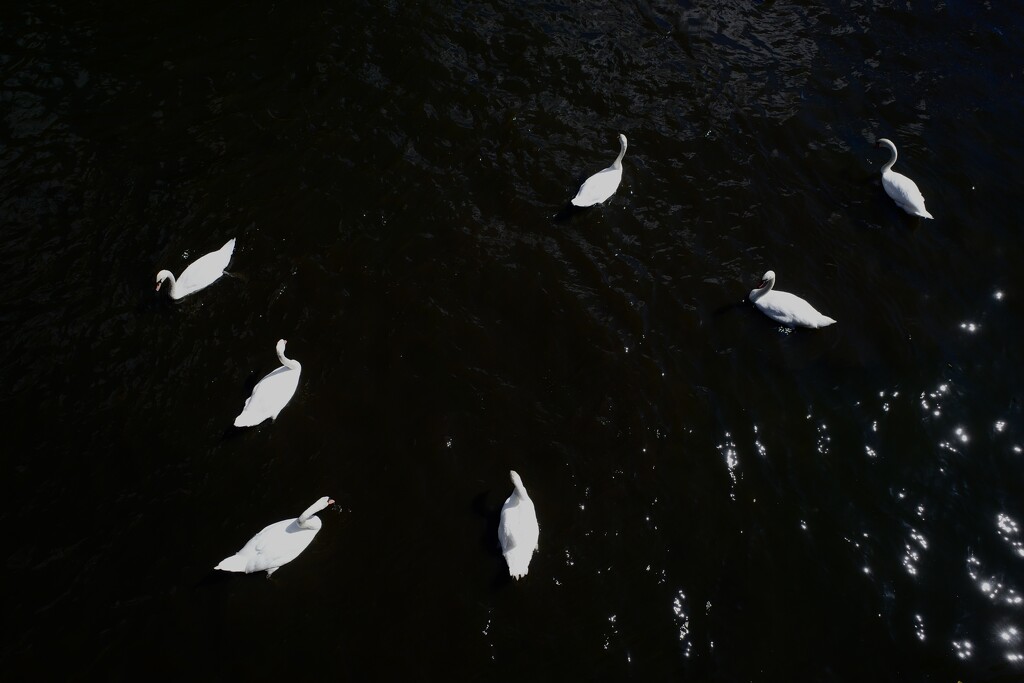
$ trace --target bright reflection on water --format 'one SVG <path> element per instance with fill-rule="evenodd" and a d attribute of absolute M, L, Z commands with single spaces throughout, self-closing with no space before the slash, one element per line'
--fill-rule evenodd
<path fill-rule="evenodd" d="M 725 462 L 731 481 L 730 494 L 730 498 L 736 500 L 736 485 L 738 481 L 737 469 L 739 464 L 737 447 L 729 432 L 725 432 L 725 442 L 716 446 L 717 450 L 724 455 Z"/>
<path fill-rule="evenodd" d="M 952 641 L 953 649 L 957 657 L 961 659 L 969 659 L 973 654 L 973 644 L 968 640 Z"/>
<path fill-rule="evenodd" d="M 679 640 L 682 644 L 683 654 L 685 657 L 689 657 L 692 649 L 692 642 L 688 639 L 690 634 L 690 620 L 685 610 L 685 606 L 686 596 L 681 589 L 673 598 L 672 609 L 677 621 L 679 630 Z M 710 608 L 710 602 L 708 607 Z"/>
<path fill-rule="evenodd" d="M 899 519 L 899 531 L 883 522 L 849 530 L 843 537 L 851 548 L 857 572 L 876 585 L 880 602 L 923 649 L 942 645 L 958 662 L 991 662 L 995 656 L 1008 666 L 1024 668 L 1024 642 L 1018 622 L 1024 599 L 1016 579 L 1024 550 L 1016 499 L 990 485 L 986 487 L 1011 504 L 986 512 L 995 501 L 970 495 L 979 470 L 992 477 L 1017 476 L 1021 446 L 1005 439 L 1015 437 L 1015 403 L 995 415 L 976 401 L 977 387 L 958 377 L 955 368 L 925 390 L 909 387 L 872 391 L 878 402 L 860 401 L 853 403 L 862 420 L 860 447 L 871 467 L 887 467 L 892 508 L 885 513 Z M 823 457 L 839 449 L 841 440 L 830 443 L 830 422 L 821 409 L 808 410 L 804 418 L 814 426 L 807 447 Z M 936 589 L 958 596 L 959 611 L 952 623 L 928 608 Z M 970 335 L 984 331 L 979 321 L 964 321 L 959 327 Z M 923 438 L 902 444 L 892 436 L 901 432 L 920 434 Z M 950 544 L 965 526 L 971 529 L 966 544 Z M 966 576 L 950 581 L 958 561 L 966 563 Z M 989 533 L 985 539 L 982 521 L 987 514 Z M 806 518 L 800 520 L 800 530 L 808 530 Z M 992 298 L 1002 301 L 1003 293 L 998 290 Z M 895 552 L 886 552 L 888 542 Z"/>
<path fill-rule="evenodd" d="M 1019 528 L 1018 523 L 1004 513 L 997 514 L 997 527 L 999 536 L 1006 542 L 1007 542 L 1018 556 L 1024 557 L 1024 543 L 1018 538 L 1019 534 Z"/>
<path fill-rule="evenodd" d="M 816 449 L 819 454 L 824 455 L 828 454 L 829 450 L 829 445 L 831 438 L 828 433 L 828 425 L 823 421 L 816 425 L 817 433 Z M 808 414 L 806 419 L 811 420 L 812 416 Z"/>
<path fill-rule="evenodd" d="M 914 614 L 914 626 L 915 634 L 921 642 L 926 639 L 926 634 L 924 625 L 923 618 L 920 614 Z"/>

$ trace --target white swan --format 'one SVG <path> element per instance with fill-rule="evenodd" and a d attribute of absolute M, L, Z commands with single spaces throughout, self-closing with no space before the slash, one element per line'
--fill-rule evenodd
<path fill-rule="evenodd" d="M 799 326 L 813 328 L 819 328 L 834 324 L 836 320 L 820 313 L 809 303 L 803 299 L 791 293 L 779 291 L 773 291 L 776 277 L 774 271 L 768 271 L 764 275 L 762 280 L 758 287 L 750 292 L 749 299 L 753 304 L 767 316 L 784 325 L 791 327 Z"/>
<path fill-rule="evenodd" d="M 502 506 L 498 536 L 511 577 L 518 579 L 526 575 L 533 554 L 539 547 L 539 527 L 534 506 L 518 474 L 514 471 L 510 471 L 510 477 L 515 489 Z"/>
<path fill-rule="evenodd" d="M 622 160 L 627 148 L 627 140 L 625 135 L 619 134 L 619 140 L 621 148 L 617 157 L 611 166 L 589 177 L 581 186 L 576 196 L 571 200 L 572 204 L 578 207 L 587 207 L 602 203 L 614 194 L 620 184 L 622 175 Z"/>
<path fill-rule="evenodd" d="M 887 147 L 891 153 L 891 157 L 882 169 L 882 181 L 883 187 L 888 196 L 901 208 L 909 214 L 930 219 L 934 217 L 925 209 L 925 200 L 914 181 L 906 176 L 891 170 L 897 159 L 897 151 L 894 143 L 887 139 L 881 137 L 876 143 L 876 147 Z"/>
<path fill-rule="evenodd" d="M 268 418 L 274 419 L 291 399 L 297 388 L 301 371 L 301 364 L 284 356 L 287 341 L 282 339 L 277 342 L 276 351 L 282 365 L 261 379 L 254 388 L 251 395 L 246 401 L 241 413 L 235 419 L 233 424 L 237 427 L 256 426 Z"/>
<path fill-rule="evenodd" d="M 220 562 L 214 569 L 225 571 L 251 573 L 266 570 L 268 578 L 279 568 L 293 560 L 307 548 L 322 526 L 322 522 L 315 514 L 330 505 L 334 504 L 334 500 L 324 495 L 297 518 L 285 520 L 269 525 L 249 540 L 241 550 Z"/>
<path fill-rule="evenodd" d="M 221 277 L 230 260 L 234 250 L 236 241 L 234 237 L 220 249 L 202 256 L 187 267 L 178 279 L 168 270 L 161 270 L 156 277 L 156 291 L 160 290 L 165 279 L 170 281 L 169 293 L 172 299 L 177 300 L 208 286 Z"/>

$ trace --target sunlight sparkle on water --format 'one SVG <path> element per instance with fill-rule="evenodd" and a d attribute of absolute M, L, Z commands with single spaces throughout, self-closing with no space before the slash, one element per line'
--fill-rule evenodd
<path fill-rule="evenodd" d="M 730 432 L 725 432 L 725 443 L 719 444 L 716 448 L 724 454 L 726 464 L 732 483 L 730 494 L 731 499 L 736 500 L 735 489 L 738 479 L 736 471 L 738 467 L 738 455 L 736 445 L 732 440 Z"/>
<path fill-rule="evenodd" d="M 685 657 L 689 657 L 692 647 L 692 643 L 687 641 L 687 637 L 690 633 L 690 623 L 689 618 L 685 611 L 685 594 L 680 590 L 674 598 L 672 605 L 672 609 L 679 624 L 679 639 L 683 645 L 683 653 Z M 710 601 L 706 609 L 710 610 Z"/>
<path fill-rule="evenodd" d="M 964 640 L 962 641 L 953 641 L 952 643 L 954 651 L 959 659 L 969 659 L 973 654 L 973 644 L 968 640 Z"/>
<path fill-rule="evenodd" d="M 765 457 L 767 454 L 766 448 L 762 442 L 757 438 L 758 431 L 758 427 L 756 424 L 753 426 L 755 437 L 754 445 L 757 451 L 760 456 Z"/>
<path fill-rule="evenodd" d="M 617 617 L 614 613 L 608 617 L 608 621 L 610 625 L 610 633 L 605 635 L 604 649 L 607 650 L 610 648 L 611 640 L 611 636 L 617 635 L 617 629 L 615 625 L 616 623 Z"/>
<path fill-rule="evenodd" d="M 818 426 L 817 450 L 820 454 L 825 455 L 829 453 L 829 444 L 832 438 L 827 434 L 828 427 L 826 423 L 822 422 Z"/>
<path fill-rule="evenodd" d="M 1007 515 L 1000 512 L 997 516 L 997 533 L 1005 542 L 1009 544 L 1015 553 L 1020 557 L 1024 557 L 1024 543 L 1018 538 L 1019 534 L 1019 526 L 1017 522 Z"/>
<path fill-rule="evenodd" d="M 975 323 L 965 321 L 960 324 L 961 329 L 973 334 L 977 332 L 981 327 Z"/>
<path fill-rule="evenodd" d="M 1020 631 L 1014 626 L 1010 626 L 1005 628 L 998 634 L 1001 641 L 1009 646 L 1017 646 L 1021 643 Z M 1005 654 L 1007 660 L 1014 663 L 1024 662 L 1024 655 L 1016 651 L 1007 651 Z"/>
<path fill-rule="evenodd" d="M 1001 601 L 1008 605 L 1015 606 L 1023 604 L 1024 599 L 1016 589 L 1007 586 L 992 576 L 982 578 L 980 574 L 981 562 L 976 556 L 971 555 L 967 558 L 968 572 L 969 576 L 977 585 L 980 591 L 993 601 Z"/>

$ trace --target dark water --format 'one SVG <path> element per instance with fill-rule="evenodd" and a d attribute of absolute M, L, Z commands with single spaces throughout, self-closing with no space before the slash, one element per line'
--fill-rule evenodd
<path fill-rule="evenodd" d="M 1024 282 L 1019 206 L 1024 12 L 1016 3 L 426 3 L 79 3 L 20 2 L 0 9 L 0 308 L 8 349 L 3 356 L 5 621 L 11 629 L 0 653 L 7 675 L 66 678 L 217 680 L 315 675 L 335 680 L 424 680 L 1010 681 L 1024 678 L 1024 440 L 1021 401 Z M 323 512 L 324 528 L 305 554 L 271 578 L 217 574 L 210 569 L 267 523 L 295 516 L 322 494 L 337 497 L 349 512 Z M 521 473 L 539 511 L 542 539 L 526 580 L 508 581 L 494 534 L 511 467 Z M 272 346 L 282 336 L 304 368 L 299 392 L 275 423 L 236 434 L 228 429 L 256 379 L 277 366 Z M 840 323 L 825 330 L 785 333 L 742 300 L 766 269 Z M 237 236 L 232 276 L 177 304 L 152 292 L 155 272 L 183 265 Z M 918 181 L 935 221 L 910 220 L 882 192 L 876 137 L 890 137 L 902 151 L 896 168 Z M 612 162 L 620 131 L 630 137 L 622 185 L 608 205 L 555 220 L 584 177 Z"/>

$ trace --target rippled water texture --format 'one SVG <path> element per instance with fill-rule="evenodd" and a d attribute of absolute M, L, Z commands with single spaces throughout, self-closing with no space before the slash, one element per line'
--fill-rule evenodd
<path fill-rule="evenodd" d="M 8 348 L 0 361 L 6 441 L 3 481 L 6 621 L 15 628 L 0 651 L 8 675 L 60 678 L 226 680 L 317 674 L 343 680 L 581 680 L 1016 681 L 1024 675 L 1024 544 L 1021 321 L 1024 284 L 1018 196 L 1024 11 L 1012 3 L 467 3 L 254 3 L 228 9 L 198 3 L 21 3 L 0 9 L 0 308 Z M 270 578 L 219 574 L 211 568 L 268 523 L 295 516 L 323 494 L 340 500 L 308 551 Z M 510 468 L 520 472 L 541 517 L 540 548 L 524 581 L 509 581 L 495 535 Z M 242 432 L 229 428 L 255 381 L 274 368 L 277 338 L 303 366 L 300 390 L 275 422 Z M 785 332 L 743 300 L 766 270 L 839 323 L 823 330 Z M 155 272 L 185 264 L 237 236 L 231 276 L 176 304 L 153 292 Z M 899 147 L 898 169 L 918 182 L 935 221 L 911 220 L 882 192 L 880 136 Z M 621 187 L 605 206 L 565 211 L 580 182 L 615 159 L 618 132 L 630 138 Z"/>

